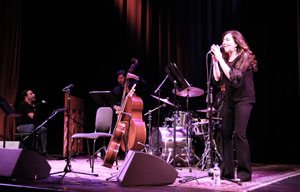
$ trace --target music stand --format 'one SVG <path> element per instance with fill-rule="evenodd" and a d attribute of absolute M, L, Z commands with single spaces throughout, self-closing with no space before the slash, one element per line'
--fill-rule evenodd
<path fill-rule="evenodd" d="M 7 147 L 6 146 L 6 131 L 7 117 L 10 116 L 16 117 L 21 116 L 20 114 L 16 114 L 14 110 L 11 105 L 9 105 L 7 101 L 2 97 L 0 97 L 0 107 L 3 111 L 5 114 L 4 127 L 3 144 L 3 148 Z"/>
<path fill-rule="evenodd" d="M 170 63 L 166 66 L 165 70 L 169 78 L 172 82 L 176 81 L 177 85 L 178 92 L 179 91 L 180 91 L 187 88 L 188 87 L 190 87 L 190 84 L 186 81 L 181 73 L 178 69 L 176 64 L 174 63 Z"/>
<path fill-rule="evenodd" d="M 116 103 L 116 101 L 114 97 L 111 92 L 112 91 L 90 91 L 89 93 L 94 100 L 98 105 L 105 106 L 111 106 Z"/>

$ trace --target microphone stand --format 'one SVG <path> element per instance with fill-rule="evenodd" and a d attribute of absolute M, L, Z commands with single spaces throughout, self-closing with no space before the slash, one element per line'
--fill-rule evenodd
<path fill-rule="evenodd" d="M 28 136 L 24 137 L 23 142 L 33 135 L 35 133 L 45 125 L 49 120 L 53 118 L 56 114 L 65 110 L 63 107 L 62 109 L 58 109 L 54 110 L 48 118 L 37 127 L 29 134 L 31 135 L 26 135 Z"/>
<path fill-rule="evenodd" d="M 70 133 L 70 104 L 71 100 L 70 95 L 70 90 L 72 86 L 67 86 L 70 88 L 65 88 L 61 91 L 63 91 L 67 93 L 67 107 L 66 112 L 67 120 L 66 118 L 67 134 L 67 141 L 66 160 L 66 164 L 64 170 L 62 171 L 52 173 L 49 175 L 55 174 L 64 173 L 61 179 L 63 179 L 66 174 L 72 172 L 76 174 L 82 174 L 94 176 L 98 176 L 98 174 L 94 174 L 79 172 L 73 171 L 70 162 L 70 149 L 69 145 Z"/>

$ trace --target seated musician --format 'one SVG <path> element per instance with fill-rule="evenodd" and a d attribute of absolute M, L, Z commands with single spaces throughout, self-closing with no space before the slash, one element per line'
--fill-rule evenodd
<path fill-rule="evenodd" d="M 32 90 L 28 89 L 26 89 L 22 92 L 21 97 L 22 95 L 22 100 L 18 106 L 17 111 L 18 114 L 21 114 L 21 116 L 16 118 L 17 128 L 17 132 L 20 133 L 32 133 L 37 127 L 39 122 L 38 121 L 38 111 L 36 108 L 35 103 L 36 99 L 35 94 Z M 47 155 L 47 128 L 43 126 L 36 131 L 36 133 L 41 136 L 40 137 L 42 148 L 42 152 L 41 150 L 42 155 Z"/>
<path fill-rule="evenodd" d="M 125 92 L 129 92 L 128 91 L 133 84 L 139 81 L 139 77 L 138 76 L 131 73 L 127 73 L 123 70 L 119 70 L 118 72 L 117 70 L 117 80 L 118 84 L 112 89 L 112 93 L 115 99 L 116 103 L 114 103 L 112 107 L 115 111 L 119 111 L 121 107 L 121 103 L 124 89 L 124 87 L 126 79 L 131 79 L 131 80 L 127 89 L 129 89 Z"/>

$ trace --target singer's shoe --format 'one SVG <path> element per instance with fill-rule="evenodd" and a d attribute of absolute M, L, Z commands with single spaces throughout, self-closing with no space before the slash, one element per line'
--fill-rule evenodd
<path fill-rule="evenodd" d="M 225 169 L 222 169 L 221 174 L 222 172 L 221 177 L 221 179 L 224 180 L 230 180 L 234 178 L 234 173 L 231 173 Z"/>
<path fill-rule="evenodd" d="M 251 179 L 251 174 L 242 172 L 240 173 L 238 173 L 237 176 L 240 180 L 242 182 L 244 182 L 251 181 L 252 177 Z"/>

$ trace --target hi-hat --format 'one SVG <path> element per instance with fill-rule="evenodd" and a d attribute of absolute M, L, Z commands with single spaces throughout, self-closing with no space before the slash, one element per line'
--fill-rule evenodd
<path fill-rule="evenodd" d="M 175 107 L 175 104 L 174 104 L 167 99 L 160 98 L 156 96 L 152 95 L 151 94 L 152 97 L 165 103 Z"/>
<path fill-rule="evenodd" d="M 189 86 L 191 87 L 187 87 L 186 89 L 179 91 L 180 90 L 176 90 L 176 95 L 182 97 L 196 97 L 200 96 L 204 94 L 204 91 L 202 89 L 195 87 Z M 174 88 L 172 92 L 174 93 L 175 92 Z"/>
<path fill-rule="evenodd" d="M 207 113 L 211 111 L 211 109 L 209 108 L 205 109 L 195 110 L 198 112 L 202 112 Z M 214 108 L 212 108 L 212 112 L 216 112 L 218 111 Z"/>

